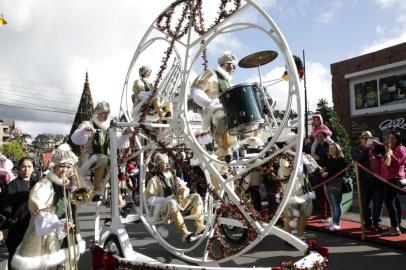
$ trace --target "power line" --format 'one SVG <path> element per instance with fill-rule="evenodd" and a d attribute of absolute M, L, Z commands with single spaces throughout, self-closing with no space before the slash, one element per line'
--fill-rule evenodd
<path fill-rule="evenodd" d="M 38 91 L 43 93 L 44 92 L 48 92 L 51 90 L 38 89 L 22 86 L 17 85 L 13 84 L 11 84 L 4 82 L 0 82 L 0 84 L 1 84 L 14 87 L 19 88 L 30 90 Z M 75 96 L 75 97 L 78 95 L 74 95 L 64 94 L 70 96 Z M 64 92 L 66 92 L 65 90 Z"/>
<path fill-rule="evenodd" d="M 29 110 L 34 110 L 41 111 L 52 112 L 66 114 L 76 114 L 76 112 L 61 111 L 55 110 L 42 109 L 36 108 L 32 108 L 20 106 L 14 105 L 4 104 L 0 103 L 0 108 L 1 106 L 6 107 L 17 108 Z"/>
<path fill-rule="evenodd" d="M 18 105 L 31 105 L 38 106 L 42 108 L 42 107 L 50 109 L 59 110 L 60 108 L 48 106 L 46 105 L 34 103 L 29 102 L 22 100 L 24 101 L 19 101 L 7 99 L 2 98 L 2 101 L 14 102 L 18 102 Z M 12 105 L 14 104 L 10 104 L 8 105 Z"/>
<path fill-rule="evenodd" d="M 4 91 L 10 94 L 10 95 L 27 98 L 36 98 L 34 99 L 40 98 L 45 101 L 55 102 L 56 101 L 61 101 L 61 99 L 57 99 L 57 97 L 55 97 L 55 99 L 50 98 L 46 96 L 38 95 L 34 94 L 30 95 L 26 95 L 18 93 L 14 93 L 12 90 L 6 89 L 0 87 L 0 90 Z M 75 104 L 79 102 L 79 100 L 77 101 L 70 101 L 69 103 Z"/>

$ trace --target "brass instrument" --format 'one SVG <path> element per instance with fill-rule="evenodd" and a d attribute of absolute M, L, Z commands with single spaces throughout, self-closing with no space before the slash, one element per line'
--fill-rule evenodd
<path fill-rule="evenodd" d="M 78 270 L 78 258 L 76 253 L 76 249 L 75 238 L 73 227 L 74 223 L 72 212 L 71 200 L 70 199 L 71 196 L 68 196 L 65 184 L 65 182 L 63 182 L 63 191 L 64 197 L 65 213 L 66 227 L 68 247 L 69 265 L 69 270 Z M 62 179 L 66 179 L 65 175 Z"/>
<path fill-rule="evenodd" d="M 70 195 L 70 200 L 72 204 L 78 205 L 87 203 L 91 202 L 91 201 L 93 197 L 93 189 L 89 187 L 86 187 L 82 182 L 82 180 L 78 173 L 76 166 L 74 166 L 74 171 L 77 182 L 78 188 L 71 192 Z"/>

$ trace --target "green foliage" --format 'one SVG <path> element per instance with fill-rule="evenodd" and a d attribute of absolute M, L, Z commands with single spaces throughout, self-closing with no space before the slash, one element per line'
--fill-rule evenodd
<path fill-rule="evenodd" d="M 21 142 L 18 140 L 12 140 L 8 143 L 10 144 L 4 144 L 1 150 L 2 153 L 8 158 L 12 160 L 18 160 L 23 157 L 25 156 L 25 154 L 21 145 Z"/>
<path fill-rule="evenodd" d="M 339 120 L 336 112 L 333 108 L 328 106 L 328 102 L 324 99 L 320 99 L 317 105 L 317 110 L 323 118 L 325 124 L 329 127 L 333 134 L 332 139 L 341 146 L 346 160 L 349 161 L 351 160 L 351 147 L 349 135 L 345 129 L 341 124 Z"/>

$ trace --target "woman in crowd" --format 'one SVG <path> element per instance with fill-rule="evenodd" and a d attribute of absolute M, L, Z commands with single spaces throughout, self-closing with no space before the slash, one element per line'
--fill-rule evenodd
<path fill-rule="evenodd" d="M 386 152 L 383 158 L 385 162 L 382 162 L 381 176 L 391 182 L 395 184 L 400 180 L 405 178 L 406 149 L 406 147 L 401 144 L 401 137 L 400 132 L 395 131 L 391 131 L 388 135 L 386 143 Z M 401 234 L 399 227 L 399 223 L 397 211 L 395 204 L 395 202 L 399 195 L 399 190 L 389 185 L 386 185 L 384 193 L 384 197 L 385 205 L 388 211 L 390 218 L 391 226 L 387 232 L 383 233 L 384 236 L 397 236 Z"/>
<path fill-rule="evenodd" d="M 11 261 L 16 249 L 21 242 L 27 229 L 31 216 L 28 209 L 28 203 L 29 193 L 35 182 L 31 179 L 34 173 L 35 163 L 34 159 L 28 157 L 24 157 L 19 160 L 18 166 L 19 170 L 18 177 L 9 183 L 6 190 L 6 198 L 3 205 L 3 214 L 7 217 L 9 230 L 6 242 L 9 254 L 8 269 L 14 269 L 11 265 Z"/>
<path fill-rule="evenodd" d="M 333 231 L 340 229 L 340 223 L 342 212 L 341 206 L 342 196 L 342 192 L 343 176 L 345 172 L 337 176 L 332 180 L 327 183 L 324 187 L 325 192 L 328 202 L 329 202 L 332 215 L 332 222 L 329 229 Z M 334 143 L 329 146 L 328 158 L 325 164 L 325 169 L 321 175 L 325 178 L 329 178 L 333 176 L 345 168 L 347 164 L 344 159 L 344 155 L 339 144 Z"/>

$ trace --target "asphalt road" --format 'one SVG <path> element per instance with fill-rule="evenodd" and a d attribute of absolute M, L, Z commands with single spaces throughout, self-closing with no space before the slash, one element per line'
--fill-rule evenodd
<path fill-rule="evenodd" d="M 308 231 L 305 236 L 308 239 L 312 239 L 316 240 L 318 244 L 329 248 L 330 255 L 329 260 L 329 269 L 334 270 L 361 269 L 375 270 L 382 269 L 403 270 L 406 266 L 406 253 L 392 249 L 350 239 L 340 238 L 333 235 L 312 231 Z M 296 261 L 302 258 L 302 253 L 293 248 L 288 246 L 279 238 L 272 236 L 268 236 L 249 252 L 238 258 L 223 264 L 221 266 L 236 267 L 249 267 L 253 266 L 260 267 L 279 266 L 282 261 Z M 172 255 L 159 245 L 150 235 L 146 230 L 143 224 L 129 224 L 127 228 L 135 250 L 160 261 L 168 263 L 176 263 L 187 264 Z M 90 242 L 93 238 L 94 207 L 88 206 L 80 208 L 80 224 L 82 236 L 88 244 L 86 253 L 81 258 L 79 262 L 79 268 L 88 270 L 91 265 L 91 255 L 89 251 Z M 5 269 L 7 257 L 7 251 L 5 247 L 0 247 L 0 269 Z"/>

